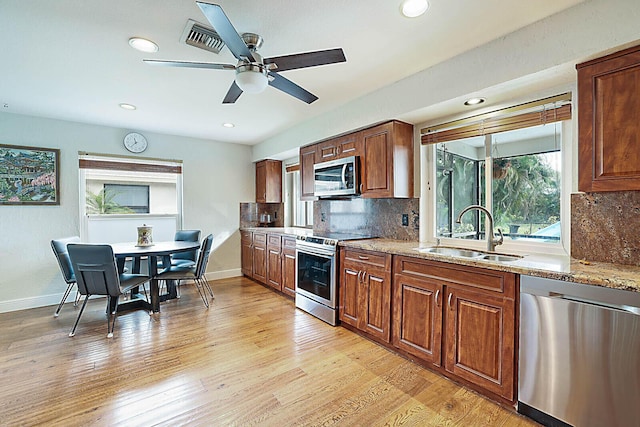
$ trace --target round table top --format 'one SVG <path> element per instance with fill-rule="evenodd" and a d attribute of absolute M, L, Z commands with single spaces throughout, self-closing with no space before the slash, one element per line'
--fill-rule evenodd
<path fill-rule="evenodd" d="M 192 251 L 200 248 L 200 242 L 174 241 L 163 241 L 161 242 L 156 242 L 152 245 L 148 246 L 137 246 L 136 242 L 128 242 L 111 244 L 115 256 L 158 256 L 169 255 L 175 253 Z"/>

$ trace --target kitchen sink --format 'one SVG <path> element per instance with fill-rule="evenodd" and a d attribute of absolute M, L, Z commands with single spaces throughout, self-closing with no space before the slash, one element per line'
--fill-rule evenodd
<path fill-rule="evenodd" d="M 494 254 L 487 254 L 481 257 L 481 259 L 488 260 L 488 261 L 505 262 L 513 262 L 518 260 L 522 258 L 521 256 L 506 255 Z"/>
<path fill-rule="evenodd" d="M 455 257 L 472 258 L 478 258 L 486 254 L 482 252 L 470 250 L 454 248 L 444 247 L 431 247 L 429 248 L 418 248 L 419 251 L 425 253 L 431 253 L 438 254 Z"/>
<path fill-rule="evenodd" d="M 513 262 L 522 258 L 522 256 L 516 255 L 496 254 L 466 249 L 447 247 L 439 247 L 416 248 L 419 252 L 424 253 L 438 254 L 453 257 L 457 257 L 478 260 L 483 260 L 497 262 Z"/>

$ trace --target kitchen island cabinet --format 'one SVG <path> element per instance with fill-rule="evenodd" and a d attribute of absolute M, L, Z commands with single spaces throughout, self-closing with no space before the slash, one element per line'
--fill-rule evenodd
<path fill-rule="evenodd" d="M 426 362 L 452 378 L 459 379 L 513 403 L 515 396 L 516 291 L 517 279 L 515 274 L 401 256 L 395 256 L 394 260 L 393 337 L 394 346 Z"/>
<path fill-rule="evenodd" d="M 389 343 L 391 326 L 390 318 L 391 306 L 391 255 L 365 251 L 345 249 L 340 251 L 340 283 L 339 312 L 340 320 L 384 342 Z"/>

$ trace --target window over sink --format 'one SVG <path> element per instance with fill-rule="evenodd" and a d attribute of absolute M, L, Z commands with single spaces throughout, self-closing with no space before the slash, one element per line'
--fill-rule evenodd
<path fill-rule="evenodd" d="M 534 106 L 535 110 L 489 118 L 473 123 L 425 134 L 423 129 L 422 141 L 431 149 L 433 185 L 431 192 L 434 210 L 432 237 L 453 245 L 464 245 L 465 240 L 487 240 L 485 215 L 478 210 L 468 211 L 456 221 L 465 207 L 478 204 L 492 212 L 495 236 L 501 230 L 504 235 L 504 245 L 522 249 L 523 245 L 563 246 L 563 228 L 568 226 L 569 205 L 570 167 L 562 166 L 567 164 L 567 151 L 570 146 L 570 98 Z"/>

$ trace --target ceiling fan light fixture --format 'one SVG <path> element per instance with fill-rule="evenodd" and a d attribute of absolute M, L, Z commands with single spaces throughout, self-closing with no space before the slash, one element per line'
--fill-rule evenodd
<path fill-rule="evenodd" d="M 263 92 L 268 85 L 268 79 L 267 75 L 268 71 L 265 67 L 257 64 L 245 64 L 237 67 L 235 81 L 239 88 L 244 92 L 255 94 Z"/>
<path fill-rule="evenodd" d="M 133 37 L 129 39 L 129 45 L 136 50 L 148 53 L 153 53 L 158 52 L 159 48 L 157 44 L 150 40 L 138 37 Z"/>
<path fill-rule="evenodd" d="M 429 7 L 429 4 L 427 0 L 404 0 L 401 5 L 402 14 L 407 17 L 412 18 L 420 16 L 426 12 Z"/>

